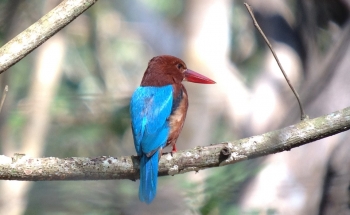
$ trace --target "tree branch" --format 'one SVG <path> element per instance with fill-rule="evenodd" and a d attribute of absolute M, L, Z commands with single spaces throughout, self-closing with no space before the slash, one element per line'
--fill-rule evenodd
<path fill-rule="evenodd" d="M 67 25 L 96 2 L 98 0 L 65 0 L 60 4 L 24 31 L 18 35 L 6 44 L 0 49 L 0 74 L 5 71 L 47 40 L 54 35 L 54 34 Z"/>
<path fill-rule="evenodd" d="M 168 153 L 162 156 L 159 163 L 159 176 L 180 174 L 192 171 L 198 171 L 203 169 L 231 164 L 244 160 L 284 151 L 348 130 L 350 127 L 350 107 L 327 115 L 312 119 L 307 119 L 297 124 L 282 129 L 251 137 L 230 142 L 225 142 L 208 146 L 202 146 L 172 154 Z M 108 157 L 104 156 L 95 158 L 74 157 L 61 159 L 52 157 L 44 158 L 30 158 L 22 154 L 15 154 L 15 157 L 0 156 L 0 179 L 7 180 L 25 180 L 29 181 L 58 180 L 95 180 L 126 179 L 135 180 L 139 178 L 139 163 L 137 156 L 113 157 Z"/>

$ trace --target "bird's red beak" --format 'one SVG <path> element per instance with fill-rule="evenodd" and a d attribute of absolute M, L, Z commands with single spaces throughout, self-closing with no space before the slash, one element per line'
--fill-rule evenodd
<path fill-rule="evenodd" d="M 184 73 L 185 77 L 184 81 L 185 80 L 189 82 L 205 84 L 215 84 L 216 82 L 202 75 L 191 70 L 187 69 Z"/>

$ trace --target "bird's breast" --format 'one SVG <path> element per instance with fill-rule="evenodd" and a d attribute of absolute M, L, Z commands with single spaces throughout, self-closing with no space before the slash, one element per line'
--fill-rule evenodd
<path fill-rule="evenodd" d="M 175 144 L 183 127 L 186 116 L 188 105 L 188 98 L 186 90 L 182 84 L 177 90 L 175 87 L 174 94 L 174 98 L 172 112 L 168 120 L 169 120 L 170 133 L 166 145 L 171 145 Z"/>

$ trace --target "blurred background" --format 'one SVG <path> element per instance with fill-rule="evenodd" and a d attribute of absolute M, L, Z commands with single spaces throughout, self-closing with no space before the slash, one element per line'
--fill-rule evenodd
<path fill-rule="evenodd" d="M 129 110 L 129 100 L 132 93 L 139 84 L 148 62 L 154 56 L 164 54 L 174 55 L 183 59 L 188 67 L 217 81 L 216 85 L 199 85 L 185 83 L 189 96 L 190 105 L 186 122 L 177 144 L 179 150 L 252 136 L 299 122 L 300 118 L 299 108 L 276 63 L 261 37 L 255 29 L 242 1 L 224 0 L 101 0 L 37 49 L 0 76 L 0 92 L 8 85 L 9 91 L 0 116 L 0 153 L 11 157 L 15 153 L 24 153 L 32 157 L 74 157 L 120 156 L 135 155 L 130 126 Z M 150 206 L 138 201 L 138 183 L 126 180 L 104 181 L 66 181 L 32 182 L 0 181 L 0 214 L 92 214 L 208 214 L 349 214 L 350 155 L 349 132 L 343 133 L 285 152 L 224 167 L 160 178 L 157 197 Z M 312 118 L 350 106 L 349 92 L 350 88 L 350 48 L 349 0 L 246 0 L 252 7 L 259 23 L 271 42 L 291 81 L 299 92 L 307 114 Z M 0 5 L 0 46 L 4 44 L 31 25 L 61 2 L 57 0 L 1 0 Z"/>

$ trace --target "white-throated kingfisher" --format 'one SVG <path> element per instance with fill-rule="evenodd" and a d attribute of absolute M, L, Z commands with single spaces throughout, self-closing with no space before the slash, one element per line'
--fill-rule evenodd
<path fill-rule="evenodd" d="M 175 144 L 183 127 L 188 107 L 188 99 L 187 92 L 184 86 L 181 82 L 186 81 L 205 84 L 214 84 L 215 82 L 208 78 L 191 70 L 187 69 L 186 64 L 180 59 L 173 56 L 165 55 L 161 55 L 151 59 L 145 72 L 140 86 L 135 91 L 132 96 L 130 104 L 131 121 L 135 148 L 138 156 L 140 157 L 140 175 L 139 198 L 141 201 L 150 204 L 156 195 L 158 172 L 158 162 L 161 155 L 162 148 L 169 146 L 173 147 L 172 151 L 175 152 L 176 148 Z"/>

